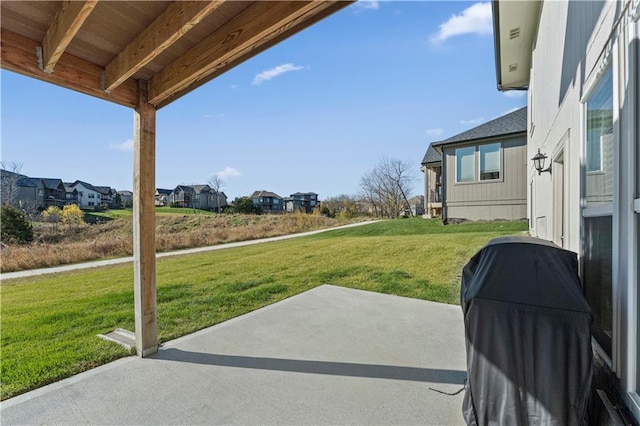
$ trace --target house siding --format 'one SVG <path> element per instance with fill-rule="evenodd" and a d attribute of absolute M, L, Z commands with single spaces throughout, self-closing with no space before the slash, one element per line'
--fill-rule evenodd
<path fill-rule="evenodd" d="M 450 145 L 443 147 L 445 161 L 446 213 L 446 219 L 491 220 L 498 219 L 519 220 L 527 217 L 526 182 L 526 136 L 522 136 L 514 138 L 485 140 L 480 142 Z M 499 180 L 493 181 L 462 183 L 456 183 L 456 149 L 463 147 L 476 146 L 497 142 L 501 142 L 501 176 Z M 476 152 L 476 165 L 478 153 Z"/>
<path fill-rule="evenodd" d="M 636 420 L 640 423 L 640 319 L 640 289 L 638 285 L 638 254 L 640 250 L 638 239 L 640 220 L 633 210 L 634 198 L 639 196 L 640 182 L 637 169 L 640 162 L 639 143 L 638 91 L 640 82 L 638 70 L 640 24 L 621 14 L 624 7 L 633 4 L 625 1 L 593 2 L 565 2 L 545 1 L 542 6 L 532 57 L 533 61 L 529 91 L 529 159 L 540 149 L 550 160 L 562 159 L 563 182 L 556 181 L 558 173 L 537 175 L 530 163 L 528 168 L 529 194 L 535 216 L 530 225 L 531 234 L 555 242 L 580 255 L 581 263 L 585 268 L 585 246 L 589 245 L 582 217 L 583 204 L 603 201 L 593 197 L 596 192 L 613 194 L 613 203 L 607 201 L 609 212 L 600 217 L 611 218 L 612 240 L 612 292 L 611 309 L 613 326 L 611 355 L 603 357 L 611 367 L 609 374 Z M 584 173 L 585 156 L 584 149 L 585 132 L 584 101 L 589 97 L 589 92 L 599 81 L 599 72 L 608 68 L 613 71 L 613 137 L 601 143 L 613 145 L 613 158 L 603 158 L 604 173 Z M 559 220 L 564 223 L 564 238 L 560 239 L 554 229 Z M 560 188 L 563 193 L 563 203 L 556 202 Z M 609 54 L 610 64 L 604 63 L 605 53 L 611 47 Z M 614 170 L 613 174 L 607 175 L 606 170 Z"/>

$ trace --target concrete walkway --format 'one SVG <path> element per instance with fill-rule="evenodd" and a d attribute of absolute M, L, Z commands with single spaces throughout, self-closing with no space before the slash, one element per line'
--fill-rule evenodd
<path fill-rule="evenodd" d="M 462 315 L 460 307 L 325 285 L 299 295 L 163 345 L 154 357 L 143 359 L 129 357 L 3 402 L 0 406 L 2 424 L 273 424 L 354 424 L 453 425 L 464 424 L 461 413 L 462 393 L 450 396 L 434 391 L 455 392 L 461 388 L 466 376 Z"/>
<path fill-rule="evenodd" d="M 372 221 L 360 222 L 324 229 L 273 237 L 244 241 L 220 244 L 212 246 L 201 247 L 161 253 L 156 254 L 156 258 L 184 255 L 225 249 L 297 238 L 318 234 L 338 229 L 342 229 L 361 226 L 377 222 L 380 220 L 374 220 Z M 77 270 L 133 262 L 133 257 L 125 257 L 121 258 L 88 262 L 55 267 L 4 273 L 0 274 L 0 279 L 4 280 L 9 279 L 26 277 Z"/>

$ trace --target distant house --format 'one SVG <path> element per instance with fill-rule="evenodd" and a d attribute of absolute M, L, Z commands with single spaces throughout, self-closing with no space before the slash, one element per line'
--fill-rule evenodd
<path fill-rule="evenodd" d="M 78 205 L 78 190 L 71 186 L 70 187 L 71 183 L 64 183 L 65 189 L 65 204 L 74 204 Z"/>
<path fill-rule="evenodd" d="M 442 211 L 442 155 L 434 148 L 433 144 L 430 144 L 421 163 L 421 170 L 424 174 L 424 216 L 428 218 L 441 217 Z"/>
<path fill-rule="evenodd" d="M 100 201 L 103 206 L 111 208 L 115 206 L 115 201 L 117 193 L 116 189 L 106 186 L 94 186 L 100 195 Z"/>
<path fill-rule="evenodd" d="M 425 199 L 423 195 L 418 195 L 408 199 L 408 206 L 410 213 L 410 215 L 415 216 L 421 216 L 425 214 Z"/>
<path fill-rule="evenodd" d="M 66 192 L 65 187 L 61 179 L 51 178 L 35 178 L 5 170 L 2 170 L 2 202 L 7 203 L 26 211 L 40 209 L 44 209 L 52 205 L 60 207 L 65 204 Z"/>
<path fill-rule="evenodd" d="M 433 148 L 442 155 L 442 217 L 444 222 L 457 219 L 480 220 L 489 220 L 500 219 L 515 220 L 527 218 L 527 108 L 525 107 L 437 143 L 432 143 Z"/>
<path fill-rule="evenodd" d="M 120 198 L 120 206 L 124 208 L 128 208 L 133 206 L 133 192 L 131 191 L 125 190 L 116 191 Z"/>
<path fill-rule="evenodd" d="M 155 206 L 158 207 L 167 206 L 170 204 L 170 200 L 171 194 L 173 191 L 169 189 L 156 188 L 155 199 Z"/>
<path fill-rule="evenodd" d="M 284 205 L 287 212 L 301 211 L 307 213 L 311 213 L 315 209 L 318 204 L 318 194 L 313 192 L 303 193 L 297 192 L 284 199 Z"/>
<path fill-rule="evenodd" d="M 35 210 L 44 205 L 44 188 L 42 182 L 29 178 L 28 176 L 2 169 L 1 172 L 2 203 L 11 205 L 14 207 L 27 211 Z"/>
<path fill-rule="evenodd" d="M 193 188 L 187 185 L 177 185 L 171 193 L 169 199 L 171 206 L 176 207 L 181 207 L 194 208 L 193 204 L 195 196 L 195 192 Z"/>
<path fill-rule="evenodd" d="M 85 209 L 93 209 L 97 206 L 101 206 L 101 193 L 92 185 L 86 182 L 78 180 L 72 183 L 64 183 L 64 186 L 77 191 L 77 203 L 80 208 Z"/>
<path fill-rule="evenodd" d="M 194 208 L 213 211 L 217 210 L 221 210 L 228 204 L 226 195 L 222 192 L 217 193 L 207 184 L 201 185 L 179 185 L 173 190 L 169 196 L 169 201 L 173 206 L 180 207 Z"/>
<path fill-rule="evenodd" d="M 252 201 L 253 205 L 261 208 L 263 212 L 268 213 L 278 213 L 283 212 L 284 208 L 283 198 L 281 196 L 269 191 L 263 190 L 261 191 L 255 191 L 251 194 L 250 198 Z"/>

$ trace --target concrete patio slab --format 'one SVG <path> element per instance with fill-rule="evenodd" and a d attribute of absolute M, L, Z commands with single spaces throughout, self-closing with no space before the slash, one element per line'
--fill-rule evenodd
<path fill-rule="evenodd" d="M 162 345 L 158 353 L 151 358 L 126 358 L 0 403 L 1 424 L 314 424 L 414 424 L 453 425 L 464 424 L 461 413 L 462 393 L 450 396 L 436 391 L 453 393 L 461 388 L 466 377 L 463 322 L 460 307 L 325 285 L 256 311 Z"/>

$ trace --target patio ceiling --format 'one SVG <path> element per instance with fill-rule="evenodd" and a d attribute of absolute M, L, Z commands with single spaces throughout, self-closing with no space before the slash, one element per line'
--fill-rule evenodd
<path fill-rule="evenodd" d="M 201 1 L 4 1 L 0 3 L 1 28 L 2 68 L 133 108 L 139 104 L 138 80 L 147 80 L 148 102 L 157 109 L 166 105 L 246 60 L 351 3 L 347 1 L 241 1 L 222 0 Z"/>

